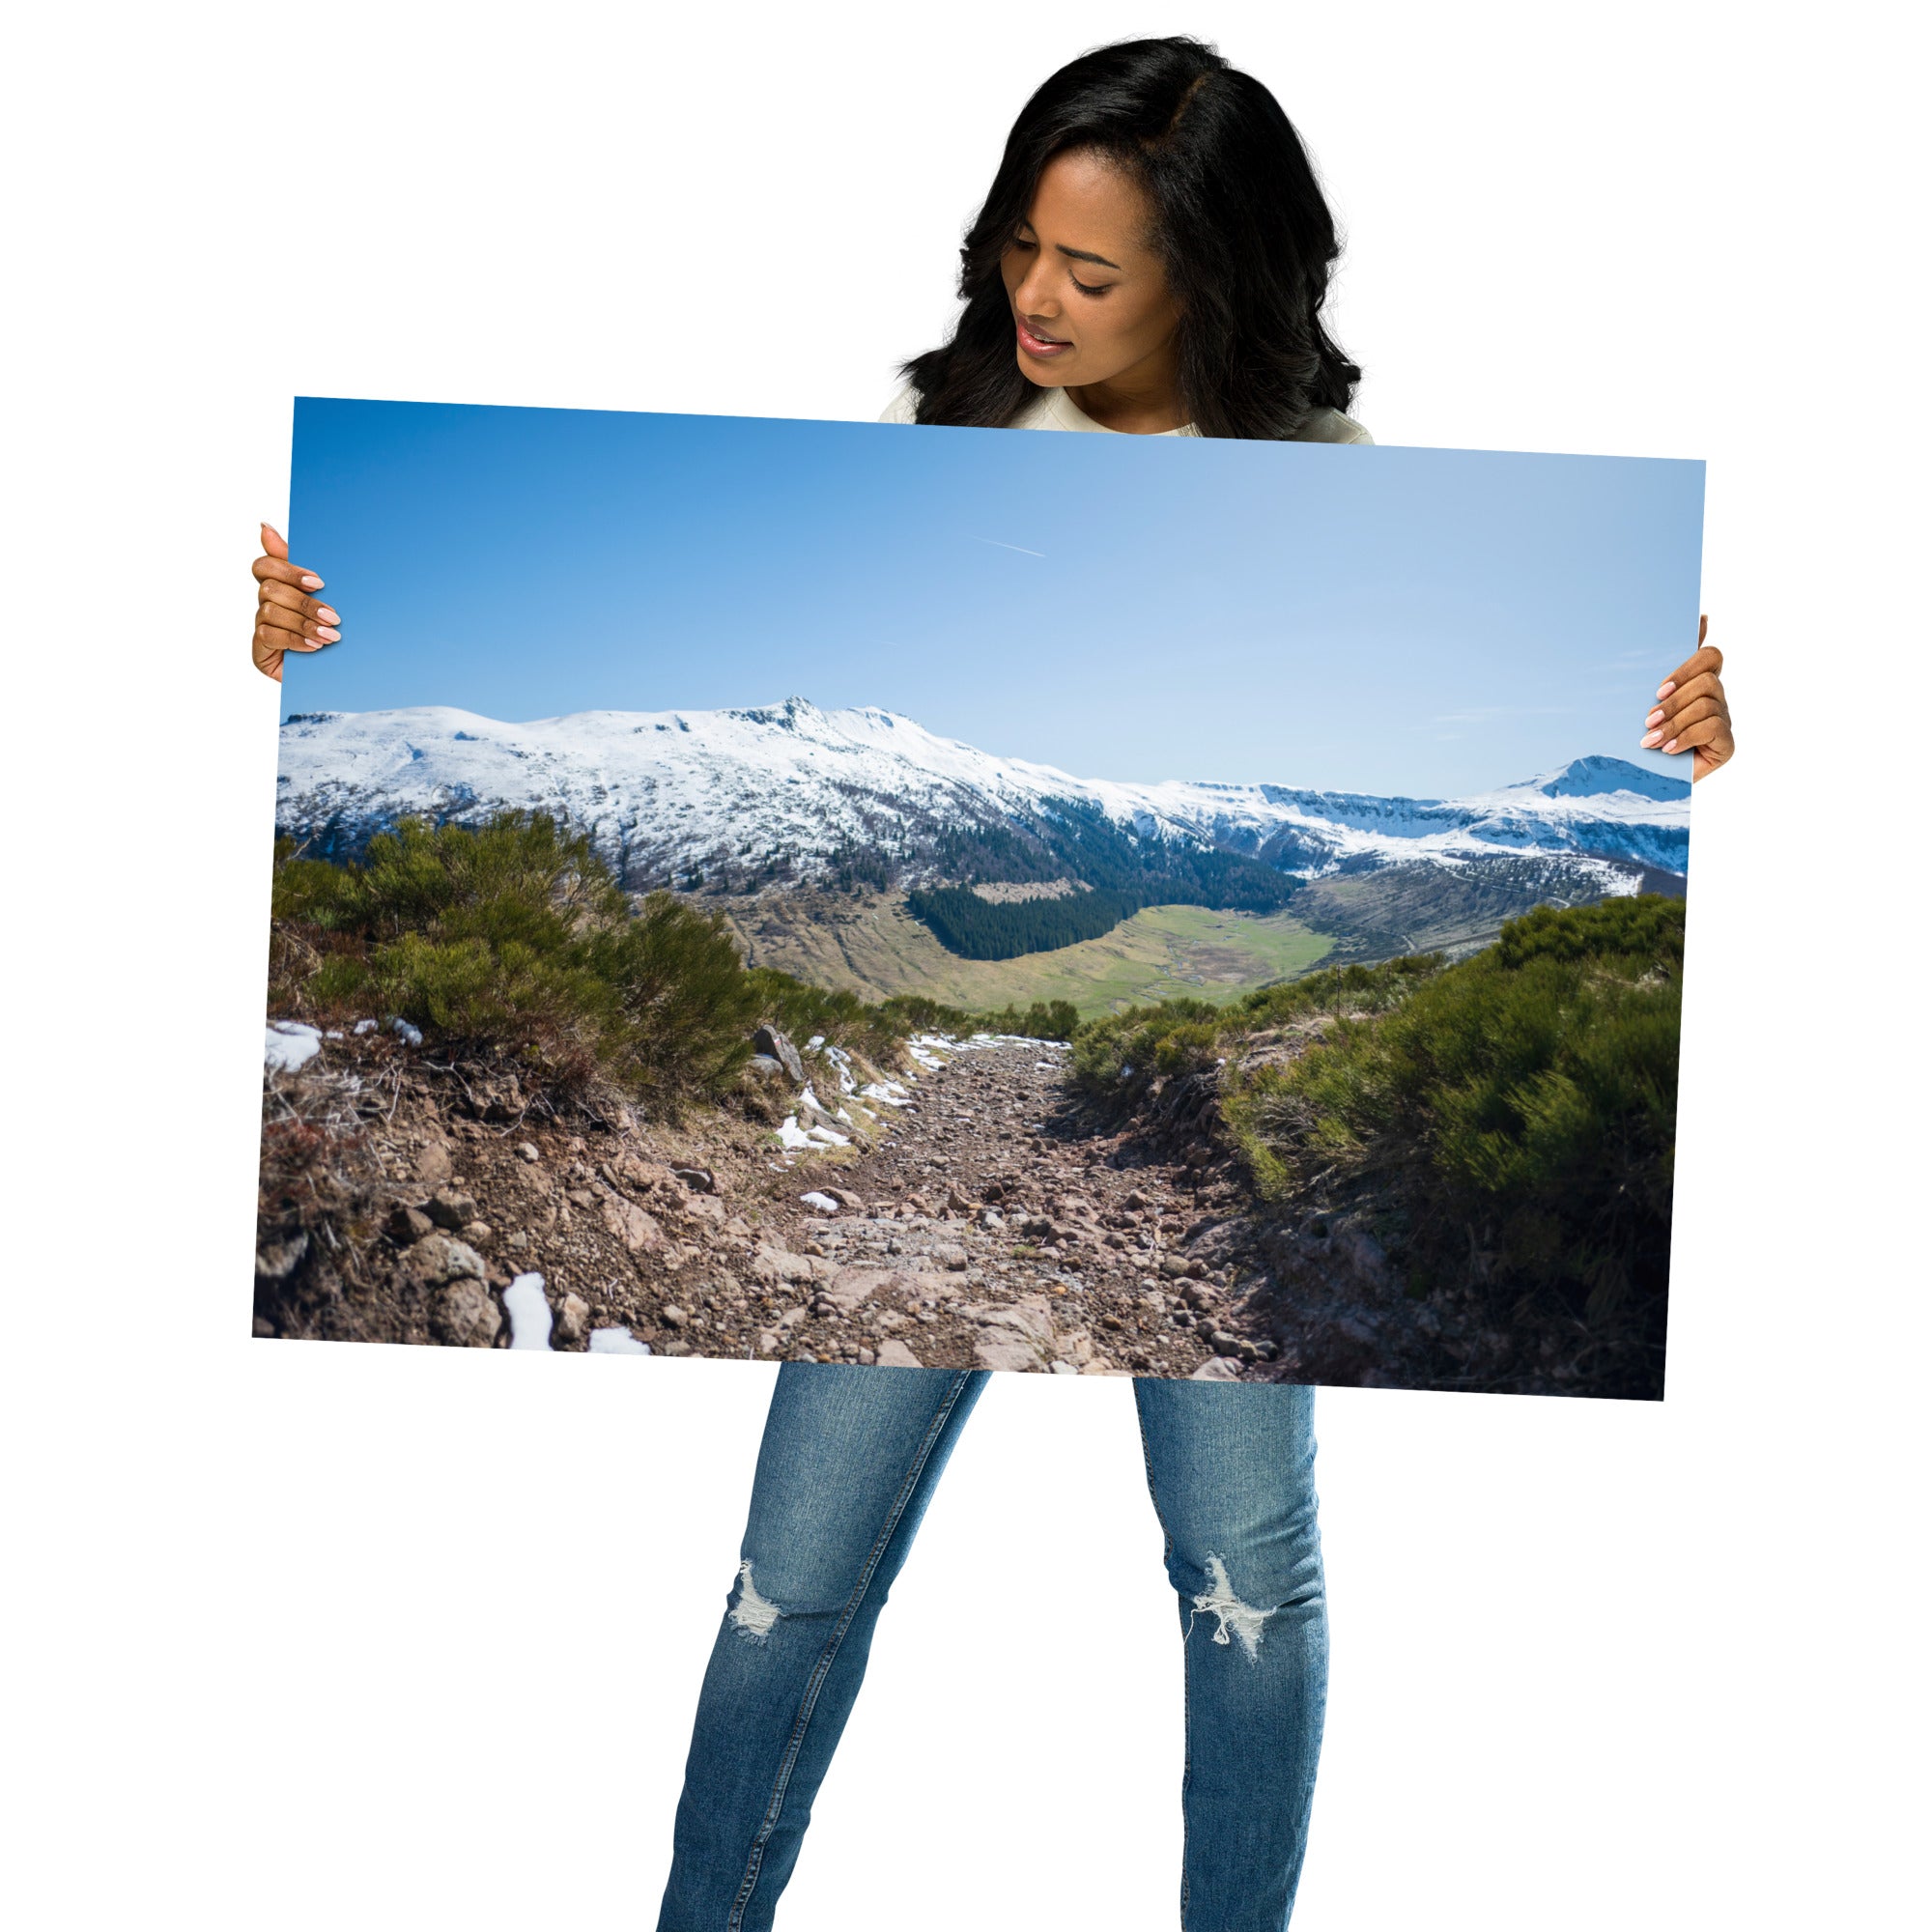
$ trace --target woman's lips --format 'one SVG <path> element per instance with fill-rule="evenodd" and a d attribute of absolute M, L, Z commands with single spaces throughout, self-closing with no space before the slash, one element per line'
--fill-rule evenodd
<path fill-rule="evenodd" d="M 1072 346 L 1070 342 L 1042 335 L 1032 329 L 1024 319 L 1015 317 L 1018 345 L 1024 353 L 1041 359 L 1048 359 L 1069 350 Z"/>

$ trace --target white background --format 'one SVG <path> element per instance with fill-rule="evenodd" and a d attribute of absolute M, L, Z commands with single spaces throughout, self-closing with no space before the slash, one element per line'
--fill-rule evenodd
<path fill-rule="evenodd" d="M 1707 605 L 1726 651 L 1742 752 L 1697 801 L 1669 1397 L 1662 1407 L 1335 1390 L 1319 1404 L 1335 1654 L 1329 1735 L 1297 1929 L 1905 1925 L 1922 1736 L 1923 953 L 1909 942 L 1925 881 L 1901 839 L 1919 780 L 1924 340 L 1907 283 L 1922 245 L 1904 8 L 1412 6 L 978 9 L 383 5 L 35 9 L 6 50 L 8 351 L 6 1322 L 7 1891 L 22 1927 L 633 1928 L 653 1923 L 697 1675 L 729 1583 L 770 1369 L 248 1343 L 246 1338 L 275 696 L 245 666 L 255 519 L 283 513 L 292 393 L 870 417 L 949 314 L 953 248 L 1025 92 L 1082 46 L 1135 31 L 1203 32 L 1275 89 L 1310 141 L 1350 239 L 1335 330 L 1369 372 L 1357 411 L 1382 441 L 1708 458 Z M 1007 1378 L 987 1394 L 905 1575 L 781 1918 L 786 1930 L 1174 1925 L 1179 1653 L 1125 1384 Z"/>

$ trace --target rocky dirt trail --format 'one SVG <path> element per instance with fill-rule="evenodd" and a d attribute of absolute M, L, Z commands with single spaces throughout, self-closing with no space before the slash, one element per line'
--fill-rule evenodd
<path fill-rule="evenodd" d="M 1218 1226 L 1232 1191 L 1195 1167 L 1158 1163 L 1125 1132 L 1098 1132 L 1067 1099 L 1064 1048 L 1035 1040 L 919 1041 L 923 1071 L 882 1148 L 845 1162 L 819 1161 L 795 1211 L 773 1215 L 794 1250 L 815 1264 L 811 1291 L 758 1337 L 760 1350 L 801 1358 L 1048 1372 L 1228 1376 L 1275 1356 L 1278 1348 L 1231 1313 L 1232 1268 L 1202 1237 Z"/>
<path fill-rule="evenodd" d="M 1346 1226 L 1279 1226 L 1258 1211 L 1242 1171 L 1220 1137 L 1212 1077 L 1177 1083 L 1130 1122 L 1107 1121 L 1073 1094 L 1061 1044 L 1007 1038 L 920 1038 L 909 1049 L 918 1069 L 881 1077 L 819 1043 L 762 1062 L 782 1125 L 707 1110 L 679 1128 L 639 1122 L 620 1106 L 603 1120 L 540 1120 L 508 1082 L 478 1066 L 445 1066 L 409 1041 L 374 1033 L 323 1039 L 299 1065 L 270 1067 L 256 1312 L 257 1334 L 1053 1373 L 1362 1382 L 1441 1382 L 1445 1366 L 1363 1231 Z"/>

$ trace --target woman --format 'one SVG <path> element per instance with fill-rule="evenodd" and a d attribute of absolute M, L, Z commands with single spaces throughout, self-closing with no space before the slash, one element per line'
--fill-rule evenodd
<path fill-rule="evenodd" d="M 1369 433 L 1346 413 L 1360 374 L 1324 332 L 1321 312 L 1338 245 L 1332 221 L 1295 132 L 1269 92 L 1196 42 L 1133 41 L 1084 56 L 1051 77 L 1021 111 L 984 206 L 962 246 L 961 312 L 948 343 L 913 360 L 887 421 L 1366 443 Z M 858 1691 L 877 1617 L 957 1436 L 984 1385 L 984 1373 L 786 1364 L 781 1371 L 763 1439 L 741 1560 L 701 1693 L 659 1932 L 754 1932 L 771 1924 L 821 1780 Z M 1300 1871 L 1322 1724 L 1327 1645 L 1307 1387 L 1140 1379 L 1135 1382 L 1144 1456 L 1180 1616 L 1187 1690 L 1181 1922 L 1188 1932 L 1282 1932 Z M 1701 778 L 1733 751 L 1717 652 L 1701 648 L 1666 679 L 1644 722 L 1642 743 L 1690 754 Z M 266 526 L 254 660 L 276 677 L 284 651 L 320 649 L 339 638 L 338 617 Z"/>

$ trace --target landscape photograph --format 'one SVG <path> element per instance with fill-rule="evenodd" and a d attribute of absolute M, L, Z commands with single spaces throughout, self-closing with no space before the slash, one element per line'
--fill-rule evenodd
<path fill-rule="evenodd" d="M 342 641 L 286 666 L 276 787 L 254 1332 L 266 1338 L 1435 1388 L 1656 1400 L 1663 1393 L 1690 809 L 1689 770 L 1635 746 L 1653 691 L 1696 641 L 1703 469 L 1681 462 L 300 399 L 296 407 L 290 545 L 342 615 Z"/>

